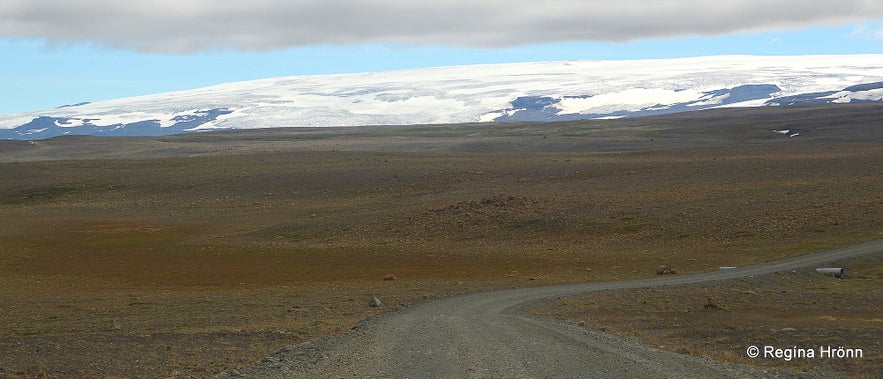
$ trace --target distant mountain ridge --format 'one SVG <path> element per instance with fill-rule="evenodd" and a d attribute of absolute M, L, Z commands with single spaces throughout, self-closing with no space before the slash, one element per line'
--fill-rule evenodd
<path fill-rule="evenodd" d="M 447 67 L 368 73 L 286 77 L 231 83 L 191 90 L 97 102 L 85 102 L 48 110 L 0 116 L 0 139 L 40 139 L 63 135 L 130 136 L 136 135 L 153 136 L 208 130 L 283 127 L 319 127 L 381 125 L 439 124 L 469 122 L 549 121 L 647 116 L 732 106 L 772 106 L 883 101 L 883 55 L 843 55 L 839 56 L 785 57 L 723 56 L 657 60 L 614 61 L 569 61 Z"/>

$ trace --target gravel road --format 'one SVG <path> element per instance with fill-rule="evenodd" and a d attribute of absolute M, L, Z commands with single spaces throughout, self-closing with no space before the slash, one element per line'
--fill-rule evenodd
<path fill-rule="evenodd" d="M 349 333 L 282 349 L 253 366 L 223 376 L 259 378 L 537 378 L 596 377 L 755 377 L 790 376 L 786 373 L 766 368 L 717 362 L 706 359 L 682 355 L 648 346 L 633 338 L 614 335 L 578 326 L 568 321 L 530 315 L 529 310 L 539 302 L 595 291 L 678 285 L 740 278 L 796 269 L 836 266 L 839 260 L 883 252 L 883 239 L 862 244 L 730 270 L 636 280 L 592 283 L 482 292 L 417 303 L 364 321 Z"/>

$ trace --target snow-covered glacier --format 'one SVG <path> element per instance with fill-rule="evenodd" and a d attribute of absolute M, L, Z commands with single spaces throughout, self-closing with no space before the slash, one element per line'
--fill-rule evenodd
<path fill-rule="evenodd" d="M 689 111 L 726 106 L 784 106 L 797 104 L 883 101 L 883 55 L 833 55 L 829 56 L 720 56 L 650 60 L 604 61 L 565 61 L 444 67 L 368 73 L 282 77 L 224 84 L 203 88 L 60 107 L 55 109 L 0 116 L 0 138 L 37 139 L 67 134 L 110 135 L 160 135 L 207 130 L 285 127 L 316 127 L 459 123 L 463 122 L 540 121 L 630 117 Z"/>

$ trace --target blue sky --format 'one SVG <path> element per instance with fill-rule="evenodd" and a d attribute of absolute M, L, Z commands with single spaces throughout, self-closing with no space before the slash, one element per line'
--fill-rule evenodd
<path fill-rule="evenodd" d="M 437 30 L 417 25 L 398 34 L 383 29 L 379 35 L 368 35 L 377 29 L 367 25 L 348 34 L 326 36 L 321 24 L 298 34 L 282 26 L 253 35 L 240 33 L 217 37 L 198 28 L 182 30 L 177 34 L 161 35 L 153 31 L 111 38 L 114 26 L 109 24 L 93 32 L 66 38 L 75 26 L 57 31 L 41 28 L 25 33 L 22 26 L 41 21 L 23 9 L 6 10 L 0 5 L 0 114 L 47 109 L 62 105 L 186 89 L 228 82 L 280 76 L 376 71 L 425 67 L 488 63 L 588 59 L 639 59 L 731 54 L 776 55 L 849 54 L 883 54 L 883 19 L 878 14 L 882 7 L 873 6 L 869 16 L 857 15 L 803 21 L 781 18 L 742 29 L 736 26 L 725 28 L 720 22 L 691 26 L 681 31 L 679 23 L 646 22 L 648 31 L 637 23 L 617 30 L 609 26 L 600 31 L 578 25 L 569 33 L 548 33 L 549 26 L 519 27 L 506 34 L 490 34 L 481 28 L 450 36 L 443 33 L 449 25 L 440 25 Z M 567 24 L 566 12 L 550 12 L 544 19 L 562 17 L 554 26 Z M 534 20 L 526 17 L 518 25 L 532 25 Z M 708 9 L 709 17 L 715 17 L 717 9 Z M 107 10 L 121 13 L 139 9 Z M 309 36 L 322 34 L 322 38 L 304 37 L 304 32 Z M 206 0 L 178 0 L 183 3 Z M 697 21 L 707 16 L 695 15 Z"/>

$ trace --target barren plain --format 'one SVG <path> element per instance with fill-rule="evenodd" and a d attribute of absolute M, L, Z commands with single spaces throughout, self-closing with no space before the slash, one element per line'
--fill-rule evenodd
<path fill-rule="evenodd" d="M 39 141 L 0 141 L 0 377 L 207 377 L 250 365 L 282 347 L 346 331 L 359 320 L 407 302 L 476 290 L 649 277 L 663 264 L 685 273 L 751 264 L 883 237 L 883 142 L 883 108 L 875 104 L 722 110 L 631 120 L 399 127 L 255 130 L 138 138 L 63 137 Z M 858 376 L 880 373 L 881 261 L 869 260 L 853 276 L 839 281 L 798 275 L 786 285 L 773 279 L 726 288 L 686 287 L 660 293 L 604 293 L 549 305 L 547 313 L 585 321 L 587 326 L 630 332 L 673 350 L 741 362 L 741 344 L 768 329 L 742 329 L 747 315 L 763 315 L 787 343 L 813 340 L 834 325 L 842 336 L 865 336 L 871 357 L 860 361 L 747 362 L 812 370 L 817 366 Z M 727 310 L 699 313 L 675 300 L 699 298 L 703 305 L 716 298 Z M 372 295 L 384 301 L 380 309 L 366 306 Z M 813 314 L 799 319 L 799 327 L 790 324 L 795 314 Z M 777 132 L 786 129 L 800 133 L 796 138 Z"/>

